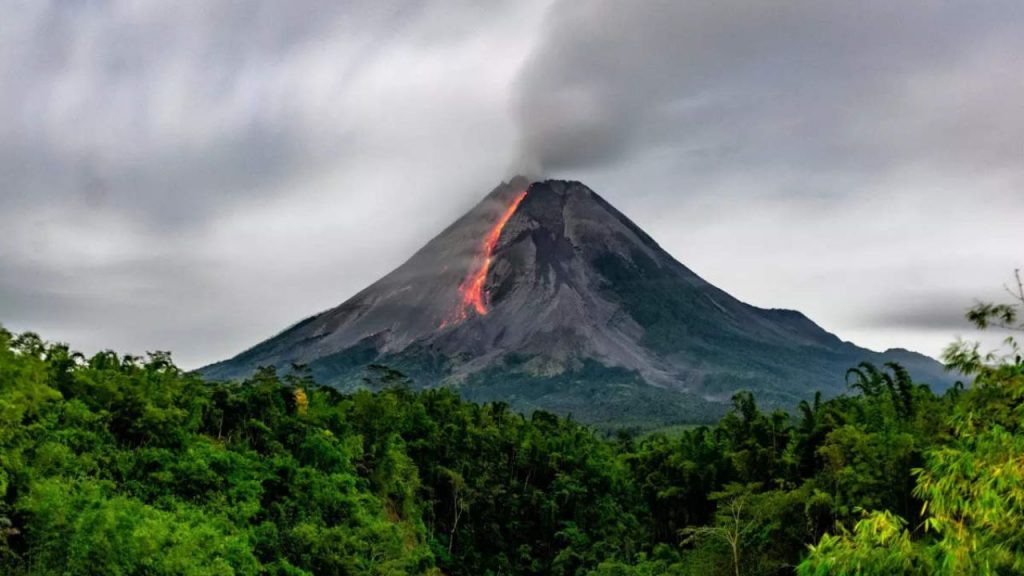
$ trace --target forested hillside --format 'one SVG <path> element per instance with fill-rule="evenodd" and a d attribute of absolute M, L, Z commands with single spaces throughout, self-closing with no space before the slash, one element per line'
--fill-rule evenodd
<path fill-rule="evenodd" d="M 402 376 L 381 366 L 365 391 L 345 395 L 316 384 L 300 370 L 283 378 L 266 369 L 241 384 L 212 383 L 178 369 L 164 352 L 141 358 L 106 352 L 87 358 L 29 333 L 16 335 L 0 329 L 0 572 L 7 574 L 288 574 L 612 575 L 1017 573 L 1024 570 L 1024 371 L 1020 357 L 984 362 L 970 346 L 951 351 L 950 358 L 977 378 L 973 386 L 937 396 L 898 366 L 859 366 L 849 374 L 850 395 L 802 404 L 793 413 L 760 411 L 750 393 L 736 394 L 731 411 L 718 425 L 669 434 L 607 437 L 577 423 L 542 412 L 521 416 L 500 403 L 473 405 L 446 389 L 411 392 Z"/>

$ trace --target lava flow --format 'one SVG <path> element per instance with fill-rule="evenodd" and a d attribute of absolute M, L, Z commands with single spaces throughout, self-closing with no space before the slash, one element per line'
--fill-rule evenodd
<path fill-rule="evenodd" d="M 467 317 L 469 308 L 473 309 L 480 315 L 485 315 L 489 312 L 485 300 L 484 285 L 491 265 L 493 252 L 503 229 L 527 194 L 528 190 L 524 190 L 515 196 L 512 202 L 506 209 L 494 226 L 490 229 L 481 246 L 481 251 L 469 273 L 459 287 L 461 299 L 459 306 L 452 319 L 446 320 L 441 324 L 442 328 L 449 324 L 460 322 Z"/>

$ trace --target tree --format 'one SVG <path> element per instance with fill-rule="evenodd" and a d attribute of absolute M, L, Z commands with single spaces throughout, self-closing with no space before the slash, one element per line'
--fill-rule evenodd
<path fill-rule="evenodd" d="M 740 576 L 741 556 L 750 539 L 761 529 L 760 518 L 751 514 L 749 502 L 757 485 L 729 484 L 723 491 L 713 494 L 712 498 L 719 503 L 713 526 L 688 527 L 682 531 L 684 537 L 683 544 L 699 543 L 700 539 L 709 537 L 718 539 L 726 544 L 729 548 L 734 575 Z"/>
<path fill-rule="evenodd" d="M 887 511 L 866 513 L 851 531 L 843 530 L 836 535 L 825 534 L 817 544 L 809 546 L 809 556 L 797 567 L 798 576 L 822 576 L 841 575 L 874 576 L 917 575 L 931 573 L 933 566 L 931 560 L 922 548 L 914 543 L 903 519 Z"/>
<path fill-rule="evenodd" d="M 966 342 L 961 340 L 949 345 L 943 353 L 943 359 L 948 369 L 970 376 L 978 375 L 987 369 L 1002 364 L 1012 364 L 1021 365 L 1023 361 L 1021 347 L 1012 333 L 1003 340 L 1004 346 L 1002 350 L 993 350 L 983 355 L 980 351 L 980 344 L 976 342 Z M 994 327 L 1014 333 L 1024 332 L 1024 279 L 1020 269 L 1015 269 L 1013 284 L 1003 286 L 1011 300 L 1002 303 L 978 302 L 966 312 L 965 317 L 981 331 Z"/>
<path fill-rule="evenodd" d="M 915 541 L 906 527 L 906 521 L 884 509 L 870 513 L 857 523 L 852 532 L 841 529 L 838 535 L 824 535 L 799 568 L 800 575 L 851 574 L 984 574 L 1024 573 L 1024 461 L 1024 367 L 1017 342 L 1011 337 L 1005 341 L 1010 353 L 993 352 L 981 356 L 978 344 L 957 343 L 949 347 L 944 355 L 948 368 L 976 377 L 970 390 L 955 389 L 950 396 L 957 402 L 949 424 L 953 430 L 951 439 L 927 452 L 924 466 L 914 470 L 916 481 L 914 495 L 923 500 L 921 511 L 926 539 Z M 966 317 L 982 330 L 995 326 L 1017 331 L 1024 327 L 1019 320 L 1024 301 L 1024 287 L 1019 270 L 1015 272 L 1016 288 L 1007 290 L 1016 301 L 1008 304 L 978 303 L 967 312 Z"/>

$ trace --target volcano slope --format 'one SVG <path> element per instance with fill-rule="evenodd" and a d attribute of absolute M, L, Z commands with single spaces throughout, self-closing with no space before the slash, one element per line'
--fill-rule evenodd
<path fill-rule="evenodd" d="M 602 198 L 579 182 L 553 181 L 533 182 L 517 178 L 500 186 L 398 268 L 337 307 L 304 320 L 234 357 L 201 369 L 206 378 L 242 379 L 264 365 L 287 371 L 295 364 L 307 365 L 318 382 L 343 389 L 381 384 L 382 365 L 403 373 L 415 387 L 451 386 L 468 399 L 503 401 L 518 410 L 545 409 L 594 424 L 644 427 L 713 420 L 724 412 L 733 393 L 749 389 L 763 405 L 789 407 L 820 390 L 830 396 L 845 390 L 844 371 L 860 362 L 900 362 L 915 378 L 942 387 L 950 382 L 939 364 L 926 356 L 899 349 L 878 353 L 844 342 L 797 311 L 759 308 L 743 303 L 705 281 L 658 246 L 654 240 Z"/>

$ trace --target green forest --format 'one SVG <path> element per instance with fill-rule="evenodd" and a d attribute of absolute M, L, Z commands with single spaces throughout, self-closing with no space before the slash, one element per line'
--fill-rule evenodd
<path fill-rule="evenodd" d="M 848 395 L 799 403 L 791 412 L 761 410 L 750 393 L 735 394 L 730 412 L 716 425 L 653 434 L 609 434 L 548 413 L 518 414 L 501 403 L 473 404 L 447 389 L 416 390 L 401 374 L 378 365 L 364 390 L 346 393 L 317 385 L 301 367 L 281 375 L 267 368 L 241 383 L 208 382 L 175 366 L 166 352 L 140 357 L 103 352 L 87 357 L 31 333 L 14 334 L 0 328 L 0 573 L 15 575 L 263 575 L 634 575 L 1019 574 L 1024 569 L 1024 364 L 1015 345 L 1004 355 L 986 355 L 967 342 L 951 346 L 944 359 L 971 383 L 937 394 L 897 365 L 850 367 Z M 1020 327 L 1017 306 L 980 304 L 969 315 L 982 329 L 994 323 Z"/>

